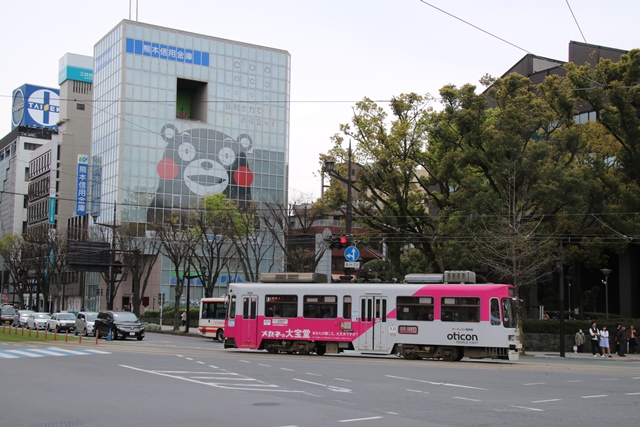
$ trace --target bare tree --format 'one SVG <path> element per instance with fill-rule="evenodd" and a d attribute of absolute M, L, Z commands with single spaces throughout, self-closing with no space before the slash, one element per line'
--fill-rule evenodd
<path fill-rule="evenodd" d="M 154 224 L 153 227 L 160 246 L 160 252 L 170 260 L 173 266 L 176 278 L 176 282 L 174 300 L 174 305 L 176 309 L 174 313 L 174 330 L 178 330 L 180 325 L 180 302 L 184 288 L 184 280 L 185 272 L 189 272 L 193 264 L 193 256 L 195 248 L 201 237 L 190 229 L 189 218 L 186 214 L 181 215 L 175 215 L 166 222 L 159 224 Z M 187 301 L 187 310 L 189 307 L 189 301 Z"/>

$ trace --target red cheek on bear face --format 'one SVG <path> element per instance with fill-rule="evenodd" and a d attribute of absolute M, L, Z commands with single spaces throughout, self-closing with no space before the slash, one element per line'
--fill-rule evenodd
<path fill-rule="evenodd" d="M 159 176 L 163 179 L 174 179 L 178 174 L 178 168 L 177 164 L 173 160 L 168 158 L 164 158 L 158 163 L 157 168 L 157 172 Z"/>
<path fill-rule="evenodd" d="M 251 186 L 254 177 L 251 169 L 245 166 L 240 166 L 235 170 L 233 174 L 234 180 L 239 186 L 243 187 L 247 187 Z"/>

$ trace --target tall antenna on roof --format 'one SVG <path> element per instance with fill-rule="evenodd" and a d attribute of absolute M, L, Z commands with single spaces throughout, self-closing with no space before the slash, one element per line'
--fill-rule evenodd
<path fill-rule="evenodd" d="M 136 0 L 136 4 L 135 9 L 136 9 L 135 14 L 135 20 L 138 21 L 138 0 Z M 131 20 L 132 2 L 133 1 L 129 0 L 129 20 Z"/>

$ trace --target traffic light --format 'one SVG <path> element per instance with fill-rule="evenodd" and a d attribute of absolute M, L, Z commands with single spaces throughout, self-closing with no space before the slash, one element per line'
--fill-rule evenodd
<path fill-rule="evenodd" d="M 343 249 L 349 245 L 348 238 L 345 236 L 331 236 L 330 240 L 329 241 L 329 248 L 332 249 Z"/>

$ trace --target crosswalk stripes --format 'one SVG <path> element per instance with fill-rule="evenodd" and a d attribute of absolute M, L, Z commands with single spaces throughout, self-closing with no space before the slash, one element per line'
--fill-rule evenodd
<path fill-rule="evenodd" d="M 66 356 L 83 355 L 106 354 L 111 354 L 108 352 L 91 349 L 72 350 L 55 347 L 48 347 L 46 348 L 30 348 L 22 349 L 0 350 L 0 359 L 34 358 L 54 356 Z"/>

